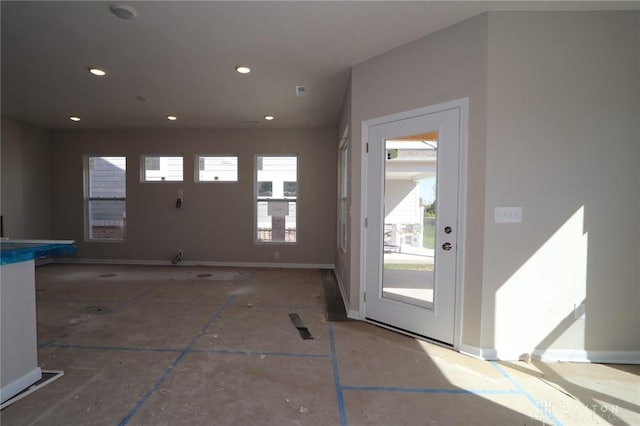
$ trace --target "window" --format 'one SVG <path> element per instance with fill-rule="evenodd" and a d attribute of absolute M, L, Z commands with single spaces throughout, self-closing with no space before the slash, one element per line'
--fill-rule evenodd
<path fill-rule="evenodd" d="M 297 171 L 297 156 L 256 156 L 256 241 L 260 243 L 270 242 L 289 243 L 295 243 L 297 239 L 296 219 L 297 213 L 298 182 Z"/>
<path fill-rule="evenodd" d="M 145 161 L 145 164 L 146 170 L 153 171 L 160 171 L 160 157 L 147 157 Z"/>
<path fill-rule="evenodd" d="M 283 193 L 284 197 L 296 197 L 297 195 L 297 182 L 293 181 L 294 182 L 286 181 L 284 182 L 283 183 Z"/>
<path fill-rule="evenodd" d="M 338 236 L 339 249 L 343 252 L 347 252 L 348 238 L 348 146 L 347 142 L 348 134 L 348 129 L 346 131 L 339 149 L 339 163 L 340 167 L 339 172 L 339 203 L 338 207 L 339 211 Z"/>
<path fill-rule="evenodd" d="M 178 181 L 183 181 L 183 158 L 180 156 L 164 156 L 144 155 L 142 163 L 144 167 L 142 170 L 142 182 L 149 182 Z"/>
<path fill-rule="evenodd" d="M 259 180 L 258 185 L 258 189 L 257 189 L 259 198 L 260 197 L 271 197 L 273 194 L 273 182 L 260 182 Z"/>
<path fill-rule="evenodd" d="M 124 240 L 126 235 L 126 157 L 110 157 L 88 156 L 85 168 L 85 200 L 86 222 L 86 237 L 90 240 Z"/>
<path fill-rule="evenodd" d="M 196 182 L 238 182 L 238 156 L 205 156 L 199 155 L 197 158 L 197 169 Z"/>

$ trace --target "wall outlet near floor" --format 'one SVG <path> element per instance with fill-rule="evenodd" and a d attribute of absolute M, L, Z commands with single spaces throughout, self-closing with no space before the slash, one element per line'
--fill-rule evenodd
<path fill-rule="evenodd" d="M 277 251 L 274 252 L 274 257 L 275 259 L 279 259 L 280 255 L 281 254 Z"/>

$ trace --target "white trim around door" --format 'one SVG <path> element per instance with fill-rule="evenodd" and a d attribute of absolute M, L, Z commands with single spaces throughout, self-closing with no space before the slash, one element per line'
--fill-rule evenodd
<path fill-rule="evenodd" d="M 466 190 L 468 131 L 468 97 L 448 102 L 389 115 L 368 120 L 362 122 L 362 147 L 361 151 L 362 165 L 361 175 L 362 179 L 361 204 L 363 213 L 363 225 L 367 225 L 369 212 L 368 204 L 371 191 L 380 191 L 379 177 L 372 177 L 369 168 L 367 150 L 372 147 L 367 145 L 371 129 L 378 126 L 396 122 L 418 118 L 447 111 L 456 110 L 459 118 L 458 125 L 459 136 L 457 158 L 457 188 L 456 193 L 458 209 L 455 221 L 457 233 L 455 243 L 457 254 L 455 269 L 453 307 L 453 336 L 448 343 L 456 350 L 460 349 L 462 338 L 462 318 L 464 271 L 465 260 L 464 256 L 466 212 Z M 371 274 L 367 272 L 368 263 L 367 256 L 367 243 L 372 244 L 366 240 L 368 232 L 365 228 L 361 234 L 360 243 L 362 248 L 360 255 L 361 274 L 360 293 L 361 319 L 367 319 L 367 305 L 365 301 L 365 294 L 367 286 L 367 280 L 371 280 Z"/>

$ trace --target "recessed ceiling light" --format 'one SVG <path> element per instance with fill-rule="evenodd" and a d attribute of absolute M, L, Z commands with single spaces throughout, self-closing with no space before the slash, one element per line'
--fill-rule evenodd
<path fill-rule="evenodd" d="M 97 68 L 93 68 L 91 67 L 88 69 L 91 74 L 98 76 L 102 76 L 106 75 L 106 72 L 104 70 Z"/>
<path fill-rule="evenodd" d="M 177 120 L 177 116 L 173 115 L 168 115 L 166 116 L 167 120 L 171 121 L 175 121 Z"/>
<path fill-rule="evenodd" d="M 76 116 L 69 116 L 69 118 L 71 121 L 78 122 L 81 120 L 80 117 Z"/>
<path fill-rule="evenodd" d="M 109 8 L 112 13 L 118 17 L 125 20 L 129 20 L 137 17 L 138 12 L 133 7 L 123 4 L 112 4 Z"/>
<path fill-rule="evenodd" d="M 265 115 L 264 118 L 265 120 L 270 121 L 275 119 L 275 117 L 271 115 Z"/>
<path fill-rule="evenodd" d="M 249 67 L 245 66 L 236 66 L 235 69 L 238 73 L 245 74 L 247 74 L 251 72 L 251 70 Z"/>

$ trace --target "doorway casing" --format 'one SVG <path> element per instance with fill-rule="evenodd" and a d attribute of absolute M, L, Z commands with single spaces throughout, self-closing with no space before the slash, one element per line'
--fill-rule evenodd
<path fill-rule="evenodd" d="M 458 240 L 458 249 L 455 281 L 453 349 L 459 351 L 462 344 L 463 302 L 463 290 L 465 279 L 465 259 L 467 180 L 468 123 L 469 98 L 460 98 L 451 101 L 392 114 L 363 121 L 361 128 L 362 141 L 361 146 L 361 178 L 362 186 L 360 204 L 363 208 L 363 222 L 366 227 L 367 219 L 367 195 L 370 183 L 367 174 L 367 137 L 370 127 L 378 125 L 436 113 L 458 108 L 460 112 L 460 127 L 458 165 L 458 213 L 457 218 Z M 359 319 L 366 321 L 366 305 L 365 301 L 366 281 L 366 232 L 360 232 L 360 244 L 362 248 L 360 252 L 360 268 L 362 272 L 359 285 L 359 304 L 362 308 L 359 313 Z M 382 323 L 372 322 L 377 325 L 385 327 Z M 372 190 L 380 191 L 380 188 L 373 187 Z M 403 332 L 403 330 L 391 328 L 396 331 Z M 420 337 L 407 332 L 411 336 Z"/>

